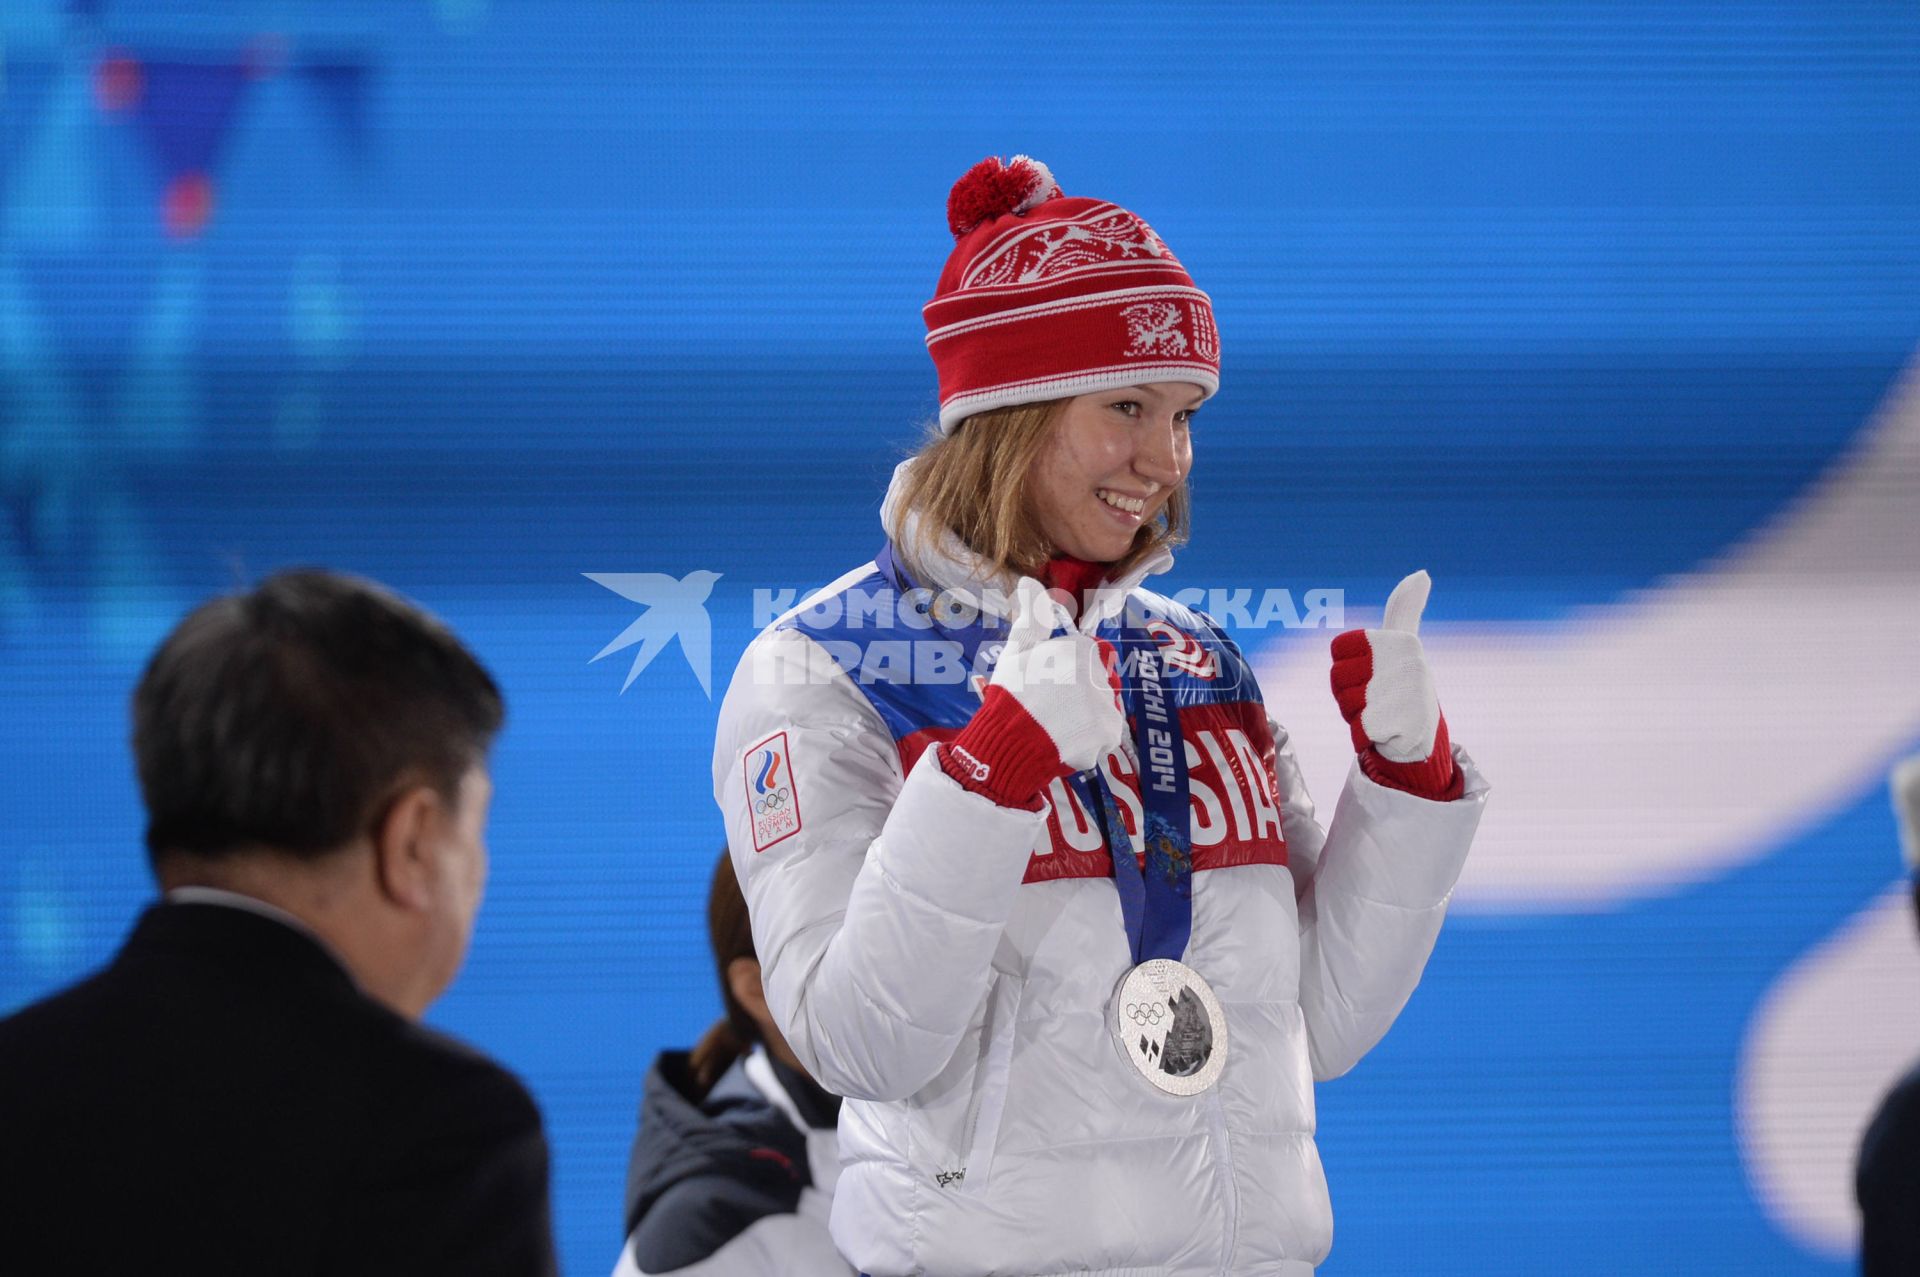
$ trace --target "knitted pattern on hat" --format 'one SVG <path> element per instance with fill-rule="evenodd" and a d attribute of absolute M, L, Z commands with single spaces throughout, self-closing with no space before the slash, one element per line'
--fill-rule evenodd
<path fill-rule="evenodd" d="M 946 432 L 969 415 L 991 409 L 1161 381 L 1191 382 L 1210 395 L 1218 389 L 1220 348 L 1211 302 L 1151 227 L 1128 210 L 1104 201 L 1064 196 L 1046 164 L 1018 155 L 1009 164 L 992 157 L 975 165 L 952 187 L 947 220 L 957 239 L 932 299 L 923 310 L 940 385 L 940 426 Z"/>

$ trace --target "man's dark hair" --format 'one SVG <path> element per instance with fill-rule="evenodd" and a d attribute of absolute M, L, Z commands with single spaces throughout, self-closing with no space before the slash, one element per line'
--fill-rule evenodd
<path fill-rule="evenodd" d="M 504 701 L 492 677 L 443 624 L 393 593 L 360 577 L 304 568 L 274 574 L 250 592 L 217 598 L 196 609 L 175 628 L 149 661 L 133 697 L 133 748 L 149 821 L 146 842 L 152 860 L 173 852 L 215 858 L 254 846 L 315 857 L 343 845 L 370 827 L 404 786 L 427 783 L 452 800 L 465 773 L 483 759 L 504 718 Z"/>

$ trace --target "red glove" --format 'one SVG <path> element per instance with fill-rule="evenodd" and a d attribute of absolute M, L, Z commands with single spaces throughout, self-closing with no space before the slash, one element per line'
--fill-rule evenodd
<path fill-rule="evenodd" d="M 1063 619 L 1060 608 L 1031 577 L 1019 583 L 1019 607 L 978 711 L 954 739 L 941 747 L 940 764 L 958 782 L 1003 806 L 1038 810 L 1041 791 L 1055 777 L 1087 769 L 1120 745 L 1125 726 L 1116 670 L 1105 660 L 1098 640 L 1077 631 L 1053 638 L 1053 630 Z"/>
<path fill-rule="evenodd" d="M 1389 597 L 1381 629 L 1344 632 L 1333 641 L 1331 683 L 1339 707 L 1349 725 L 1362 770 L 1378 784 L 1437 801 L 1451 801 L 1461 796 L 1465 782 L 1453 759 L 1446 724 L 1438 704 L 1432 676 L 1417 631 L 1432 582 L 1423 570 L 1404 578 Z"/>

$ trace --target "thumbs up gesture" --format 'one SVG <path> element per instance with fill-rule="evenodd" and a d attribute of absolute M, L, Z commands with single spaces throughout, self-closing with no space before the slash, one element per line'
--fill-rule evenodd
<path fill-rule="evenodd" d="M 1431 672 L 1417 631 L 1431 588 L 1431 579 L 1423 569 L 1404 578 L 1389 595 L 1381 628 L 1343 632 L 1332 642 L 1331 686 L 1366 773 L 1378 783 L 1439 800 L 1457 797 L 1460 784 Z"/>
<path fill-rule="evenodd" d="M 1097 640 L 1072 628 L 1064 613 L 1035 578 L 1021 577 L 1017 587 L 1018 610 L 985 692 L 999 687 L 1014 697 L 1052 741 L 1064 766 L 1072 770 L 1086 770 L 1120 746 L 1127 725 L 1115 672 L 1107 666 Z M 1068 633 L 1055 638 L 1054 629 L 1066 626 Z"/>
<path fill-rule="evenodd" d="M 1036 579 L 1020 579 L 1016 609 L 990 681 L 975 684 L 983 701 L 966 726 L 941 748 L 940 765 L 959 784 L 1005 807 L 1037 808 L 1041 790 L 1058 774 L 1090 768 L 1121 744 L 1127 726 L 1116 674 L 1108 665 L 1097 639 L 1068 627 L 1066 635 L 1053 635 L 1068 619 Z"/>

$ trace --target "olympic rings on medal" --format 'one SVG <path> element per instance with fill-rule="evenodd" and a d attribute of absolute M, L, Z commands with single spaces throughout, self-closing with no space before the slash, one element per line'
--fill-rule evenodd
<path fill-rule="evenodd" d="M 1137 1025 L 1144 1027 L 1157 1026 L 1166 1013 L 1165 1009 L 1156 1001 L 1146 1003 L 1128 1003 L 1125 1009 L 1127 1016 Z"/>

